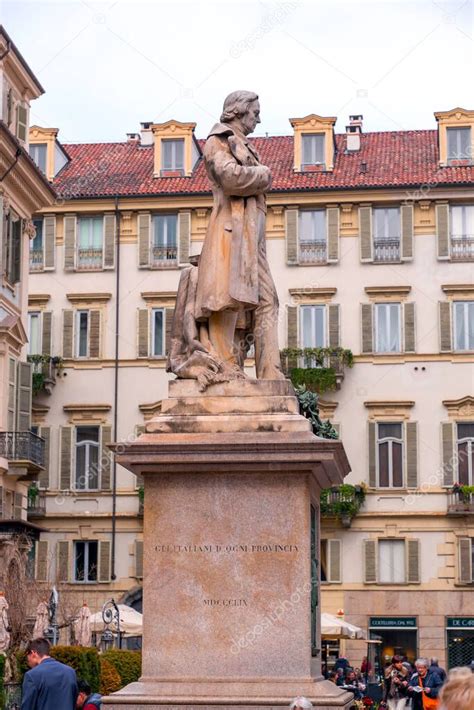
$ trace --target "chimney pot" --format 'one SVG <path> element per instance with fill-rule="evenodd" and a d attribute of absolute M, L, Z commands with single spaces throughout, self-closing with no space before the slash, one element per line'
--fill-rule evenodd
<path fill-rule="evenodd" d="M 141 146 L 149 146 L 153 145 L 154 140 L 152 131 L 151 127 L 153 122 L 140 122 L 141 130 Z"/>

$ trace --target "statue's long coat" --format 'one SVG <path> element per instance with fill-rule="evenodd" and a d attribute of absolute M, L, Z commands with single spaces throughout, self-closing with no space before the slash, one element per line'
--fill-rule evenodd
<path fill-rule="evenodd" d="M 258 267 L 258 239 L 265 239 L 264 216 L 266 209 L 264 193 L 271 187 L 271 175 L 268 168 L 260 164 L 256 151 L 245 137 L 227 125 L 217 123 L 209 134 L 204 150 L 204 159 L 208 175 L 212 185 L 214 204 L 200 260 L 196 299 L 196 319 L 207 318 L 211 313 L 228 309 L 239 311 L 253 309 L 259 304 Z"/>

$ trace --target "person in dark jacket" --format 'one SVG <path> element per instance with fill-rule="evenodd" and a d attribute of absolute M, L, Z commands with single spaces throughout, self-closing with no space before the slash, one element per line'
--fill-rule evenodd
<path fill-rule="evenodd" d="M 92 693 L 92 690 L 89 684 L 84 680 L 78 678 L 78 695 L 76 705 L 77 710 L 99 710 L 102 706 L 101 702 L 102 696 L 98 693 Z"/>
<path fill-rule="evenodd" d="M 21 710 L 76 710 L 76 701 L 78 693 L 76 674 L 73 669 L 51 658 L 49 654 L 50 645 L 46 638 L 38 638 L 29 643 L 26 650 L 26 657 L 30 670 L 25 674 L 23 682 Z"/>
<path fill-rule="evenodd" d="M 409 681 L 408 690 L 409 697 L 413 697 L 413 710 L 436 710 L 439 706 L 438 695 L 443 683 L 438 673 L 429 671 L 429 661 L 425 658 L 421 658 L 416 660 L 415 664 L 416 670 Z"/>
<path fill-rule="evenodd" d="M 390 710 L 403 710 L 406 706 L 407 690 L 409 681 L 411 674 L 403 664 L 403 657 L 400 655 L 393 655 L 391 665 L 386 668 L 384 672 L 384 684 L 383 701 Z"/>
<path fill-rule="evenodd" d="M 431 660 L 429 670 L 433 672 L 437 672 L 440 676 L 442 681 L 445 682 L 447 675 L 445 670 L 439 666 L 438 658 L 434 657 Z"/>

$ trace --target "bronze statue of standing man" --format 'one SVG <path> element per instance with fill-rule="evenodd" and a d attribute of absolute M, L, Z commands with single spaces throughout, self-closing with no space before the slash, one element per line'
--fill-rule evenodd
<path fill-rule="evenodd" d="M 204 161 L 213 192 L 214 204 L 198 267 L 190 267 L 188 274 L 183 274 L 179 286 L 168 368 L 180 377 L 194 377 L 204 386 L 213 382 L 243 377 L 243 366 L 249 343 L 255 344 L 256 375 L 258 379 L 284 379 L 280 364 L 278 341 L 278 298 L 267 260 L 265 234 L 266 205 L 265 194 L 271 186 L 271 174 L 269 168 L 261 164 L 257 153 L 247 137 L 260 121 L 260 107 L 257 94 L 246 91 L 236 91 L 226 97 L 220 121 L 211 130 L 204 149 Z"/>

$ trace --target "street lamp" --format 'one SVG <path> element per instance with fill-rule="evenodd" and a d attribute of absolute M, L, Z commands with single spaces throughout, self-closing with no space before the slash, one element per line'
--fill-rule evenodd
<path fill-rule="evenodd" d="M 121 642 L 120 613 L 117 604 L 113 598 L 104 603 L 102 610 L 102 616 L 104 623 L 104 630 L 101 638 L 101 642 L 107 650 L 113 646 L 113 634 L 109 627 L 113 622 L 117 630 L 118 648 L 121 649 Z"/>

